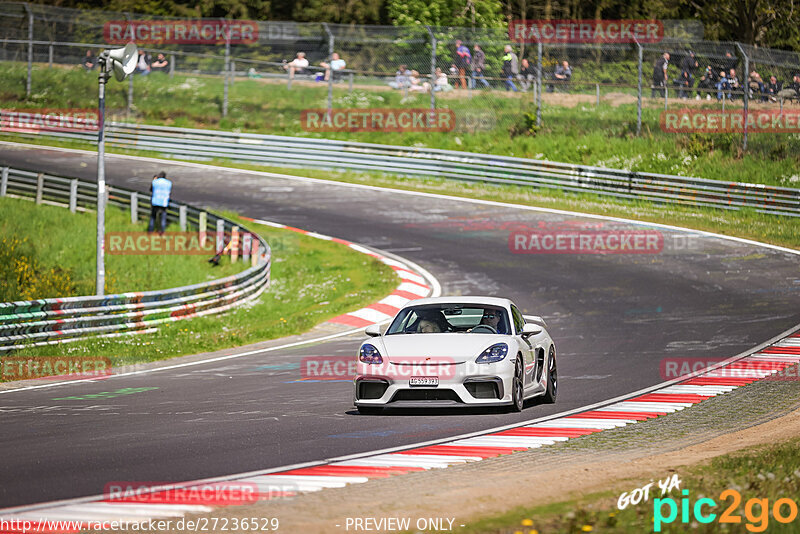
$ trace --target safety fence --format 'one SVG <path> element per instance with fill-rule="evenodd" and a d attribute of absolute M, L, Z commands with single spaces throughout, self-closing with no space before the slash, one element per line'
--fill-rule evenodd
<path fill-rule="evenodd" d="M 241 261 L 249 261 L 252 265 L 240 273 L 208 282 L 170 289 L 99 296 L 56 298 L 0 303 L 0 351 L 60 343 L 92 335 L 112 336 L 128 333 L 152 332 L 158 325 L 188 318 L 224 312 L 242 303 L 258 297 L 270 285 L 271 251 L 265 239 L 246 232 L 241 244 Z M 48 204 L 68 207 L 72 211 L 92 209 L 97 203 L 97 185 L 93 182 L 3 166 L 0 184 L 0 196 L 34 199 L 37 204 Z M 238 226 L 235 222 L 193 206 L 170 202 L 168 220 L 178 223 L 184 232 L 188 227 L 196 228 L 200 242 L 213 239 L 216 251 L 224 249 L 226 234 L 238 240 Z M 149 195 L 111 185 L 107 190 L 109 204 L 130 210 L 132 223 L 150 213 Z M 238 243 L 234 243 L 233 249 L 238 250 Z"/>
<path fill-rule="evenodd" d="M 647 173 L 512 157 L 435 149 L 395 146 L 334 140 L 265 135 L 157 126 L 112 123 L 106 127 L 106 144 L 112 147 L 148 151 L 179 158 L 199 160 L 221 159 L 280 167 L 309 168 L 386 173 L 405 176 L 420 176 L 561 190 L 607 196 L 728 209 L 750 208 L 760 213 L 800 217 L 800 190 L 783 187 L 721 181 L 692 177 Z M 45 135 L 94 142 L 94 135 L 90 132 L 49 132 Z M 34 137 L 41 134 L 26 134 Z"/>
<path fill-rule="evenodd" d="M 537 126 L 559 123 L 557 108 L 604 102 L 623 109 L 619 119 L 637 134 L 660 126 L 642 109 L 680 106 L 743 107 L 777 108 L 800 99 L 793 75 L 800 73 L 800 54 L 732 42 L 704 41 L 702 23 L 693 20 L 662 20 L 663 36 L 658 42 L 600 43 L 514 42 L 507 28 L 475 28 L 420 26 L 378 26 L 268 21 L 217 21 L 223 23 L 252 22 L 255 38 L 248 40 L 219 39 L 193 43 L 159 43 L 137 33 L 138 45 L 154 56 L 163 52 L 168 65 L 163 71 L 210 75 L 224 79 L 218 104 L 224 118 L 237 102 L 229 89 L 239 75 L 301 86 L 306 93 L 301 98 L 329 108 L 384 107 L 391 86 L 407 108 L 458 108 L 459 102 L 473 110 L 485 110 L 494 116 L 493 126 L 512 126 L 522 113 L 534 112 Z M 148 14 L 74 9 L 19 2 L 0 3 L 0 61 L 26 62 L 25 90 L 28 98 L 47 88 L 34 90 L 32 64 L 82 65 L 86 52 L 120 45 L 108 36 L 109 25 L 117 25 L 121 32 L 133 27 L 145 29 L 177 21 Z M 327 77 L 322 63 L 330 64 L 335 53 L 346 62 L 345 68 Z M 517 72 L 507 73 L 504 69 L 507 45 L 517 57 Z M 302 51 L 309 64 L 295 74 L 288 64 Z M 135 76 L 128 79 L 127 121 L 133 107 Z M 670 54 L 665 79 L 655 81 L 664 53 Z M 274 124 L 290 123 L 298 117 L 288 108 Z M 455 52 L 462 40 L 471 55 L 468 63 Z M 586 115 L 593 126 L 601 129 L 608 123 Z M 746 150 L 748 133 L 745 125 L 741 143 Z M 505 98 L 504 92 L 515 92 L 516 98 Z M 566 75 L 556 75 L 567 64 Z"/>

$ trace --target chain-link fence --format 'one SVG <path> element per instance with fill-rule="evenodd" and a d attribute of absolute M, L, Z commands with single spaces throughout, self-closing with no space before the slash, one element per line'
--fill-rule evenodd
<path fill-rule="evenodd" d="M 658 129 L 660 111 L 694 106 L 715 109 L 776 108 L 780 112 L 799 99 L 789 89 L 800 66 L 800 57 L 796 53 L 751 47 L 734 42 L 710 42 L 701 40 L 702 28 L 690 21 L 664 21 L 665 38 L 656 44 L 560 44 L 511 42 L 507 30 L 442 27 L 396 27 L 253 21 L 254 38 L 244 40 L 231 25 L 238 21 L 216 21 L 224 30 L 194 41 L 156 40 L 152 33 L 157 26 L 163 29 L 176 20 L 131 13 L 70 9 L 23 3 L 0 3 L 0 61 L 26 66 L 24 81 L 27 99 L 42 92 L 37 80 L 51 67 L 73 66 L 90 70 L 101 48 L 122 46 L 113 40 L 131 31 L 150 63 L 127 83 L 124 110 L 127 120 L 135 119 L 147 102 L 137 100 L 136 86 L 150 72 L 162 70 L 161 76 L 189 75 L 177 86 L 200 93 L 200 85 L 218 92 L 198 107 L 207 113 L 214 106 L 224 119 L 232 110 L 245 117 L 244 126 L 267 132 L 297 134 L 309 131 L 401 131 L 405 126 L 425 132 L 429 122 L 416 129 L 414 123 L 386 113 L 334 115 L 334 110 L 439 110 L 435 131 L 536 130 L 585 120 L 585 128 L 622 130 L 622 134 L 639 135 L 643 128 Z M 256 89 L 270 105 L 257 107 L 232 86 L 246 79 L 259 84 Z M 564 111 L 597 108 L 605 106 L 616 110 L 603 118 Z M 187 122 L 176 119 L 173 125 L 191 125 L 191 115 L 202 110 L 182 110 Z M 8 76 L 8 86 L 20 78 Z"/>

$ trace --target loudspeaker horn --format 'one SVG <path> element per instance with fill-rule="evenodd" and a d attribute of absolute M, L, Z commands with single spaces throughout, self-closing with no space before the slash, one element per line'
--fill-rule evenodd
<path fill-rule="evenodd" d="M 137 46 L 133 43 L 128 43 L 125 47 L 111 50 L 107 52 L 109 60 L 107 66 L 108 72 L 113 70 L 116 80 L 122 81 L 135 70 L 138 62 L 138 51 Z"/>

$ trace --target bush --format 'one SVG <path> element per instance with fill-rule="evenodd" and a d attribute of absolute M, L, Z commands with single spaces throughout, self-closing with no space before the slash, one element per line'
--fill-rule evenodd
<path fill-rule="evenodd" d="M 45 269 L 36 261 L 34 248 L 28 239 L 12 236 L 0 238 L 0 279 L 3 283 L 0 287 L 0 301 L 28 300 L 60 297 L 72 294 L 74 286 L 69 272 L 58 267 Z"/>

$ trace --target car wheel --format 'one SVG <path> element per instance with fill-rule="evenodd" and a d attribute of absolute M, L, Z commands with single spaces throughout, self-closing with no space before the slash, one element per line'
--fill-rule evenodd
<path fill-rule="evenodd" d="M 359 413 L 362 415 L 376 415 L 380 414 L 384 410 L 380 407 L 368 406 L 358 406 L 357 408 Z"/>
<path fill-rule="evenodd" d="M 515 371 L 512 386 L 512 399 L 511 412 L 521 412 L 524 405 L 524 391 L 523 372 L 523 368 L 521 359 L 517 358 L 515 364 Z"/>
<path fill-rule="evenodd" d="M 549 352 L 548 363 L 547 384 L 545 394 L 543 398 L 543 403 L 555 403 L 557 395 L 557 388 L 558 384 L 557 373 L 557 367 L 555 349 L 552 345 Z"/>

